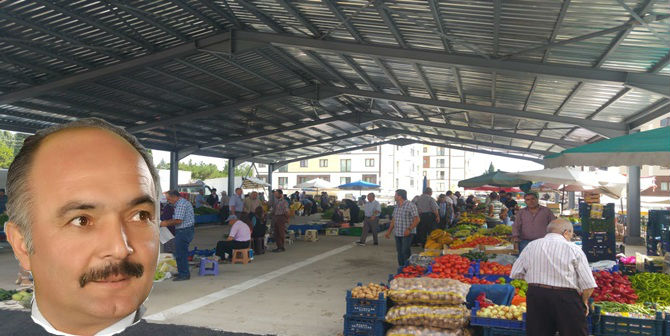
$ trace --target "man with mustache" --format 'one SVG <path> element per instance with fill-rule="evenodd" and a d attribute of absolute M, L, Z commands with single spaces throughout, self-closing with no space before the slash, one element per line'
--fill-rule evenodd
<path fill-rule="evenodd" d="M 31 317 L 36 324 L 26 323 L 15 325 L 16 330 L 2 328 L 0 333 L 14 335 L 41 335 L 47 333 L 58 335 L 112 335 L 122 332 L 140 320 L 144 310 L 141 306 L 151 291 L 159 249 L 158 202 L 159 188 L 158 176 L 148 152 L 127 132 L 99 119 L 84 119 L 43 130 L 25 140 L 24 145 L 8 171 L 7 190 L 11 197 L 7 205 L 9 220 L 6 227 L 7 237 L 21 266 L 33 273 L 35 288 Z M 127 330 L 130 334 L 137 326 Z"/>

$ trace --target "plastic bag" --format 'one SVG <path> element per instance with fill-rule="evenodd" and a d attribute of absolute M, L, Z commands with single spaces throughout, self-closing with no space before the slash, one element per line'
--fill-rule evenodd
<path fill-rule="evenodd" d="M 395 326 L 387 331 L 386 336 L 468 336 L 472 334 L 466 330 L 461 329 L 459 330 L 450 330 L 435 328 L 431 328 L 411 326 Z"/>
<path fill-rule="evenodd" d="M 398 278 L 391 281 L 389 295 L 391 299 L 395 302 L 403 304 L 416 304 L 423 303 L 439 305 L 459 305 L 464 303 L 471 285 L 460 282 L 459 280 L 436 278 Z"/>
<path fill-rule="evenodd" d="M 431 327 L 446 329 L 461 329 L 468 325 L 469 317 L 469 311 L 464 305 L 454 306 L 437 306 L 415 305 L 403 305 L 390 308 L 386 315 L 386 321 L 395 325 L 405 325 Z"/>

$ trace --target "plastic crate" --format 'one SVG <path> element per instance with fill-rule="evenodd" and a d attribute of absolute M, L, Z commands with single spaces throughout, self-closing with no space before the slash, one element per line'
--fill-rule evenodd
<path fill-rule="evenodd" d="M 384 336 L 386 327 L 383 319 L 374 318 L 372 319 L 356 317 L 352 316 L 344 315 L 344 336 Z"/>
<path fill-rule="evenodd" d="M 214 223 L 218 223 L 220 222 L 220 218 L 218 214 L 206 214 L 202 215 L 195 215 L 194 218 L 194 223 L 197 224 Z"/>
<path fill-rule="evenodd" d="M 485 336 L 525 336 L 526 334 L 525 330 L 512 329 L 496 328 L 488 327 L 484 327 L 482 328 L 483 332 L 482 335 Z"/>
<path fill-rule="evenodd" d="M 600 307 L 596 307 L 595 313 L 596 321 L 593 332 L 595 336 L 611 336 L 626 335 L 649 336 L 663 336 L 668 324 L 668 320 L 663 320 L 661 311 L 656 313 L 656 319 L 645 319 L 613 316 L 601 315 L 600 311 Z"/>
<path fill-rule="evenodd" d="M 351 317 L 374 318 L 379 318 L 384 319 L 387 312 L 387 300 L 381 293 L 377 300 L 354 298 L 352 296 L 351 290 L 348 290 L 346 296 L 346 315 Z M 361 286 L 361 282 L 356 285 Z M 385 284 L 380 284 L 385 286 Z"/>
<path fill-rule="evenodd" d="M 522 331 L 525 330 L 525 324 L 526 314 L 524 313 L 522 321 L 514 320 L 516 321 L 510 320 L 501 319 L 478 317 L 477 312 L 479 309 L 479 305 L 477 302 L 471 311 L 470 326 L 479 326 L 493 328 L 498 328 L 513 329 Z"/>

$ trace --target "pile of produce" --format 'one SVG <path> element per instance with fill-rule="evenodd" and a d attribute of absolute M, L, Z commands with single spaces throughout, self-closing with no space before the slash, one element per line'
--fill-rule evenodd
<path fill-rule="evenodd" d="M 459 305 L 464 303 L 470 287 L 471 286 L 452 279 L 439 279 L 425 277 L 421 278 L 399 278 L 391 281 L 389 295 L 394 302 L 405 304 L 417 304 L 422 303 L 440 305 Z"/>
<path fill-rule="evenodd" d="M 471 265 L 471 261 L 467 258 L 462 257 L 458 255 L 444 255 L 436 258 L 432 266 L 432 273 L 440 275 L 445 275 L 442 277 L 448 278 L 452 276 L 461 275 L 467 274 Z"/>
<path fill-rule="evenodd" d="M 598 272 L 592 272 L 598 286 L 594 291 L 592 297 L 595 302 L 606 301 L 631 304 L 636 302 L 638 298 L 627 276 L 623 276 L 620 272 L 615 272 L 611 273 L 607 271 L 602 271 Z"/>
<path fill-rule="evenodd" d="M 503 243 L 503 240 L 495 237 L 485 236 L 481 234 L 476 234 L 469 236 L 463 240 L 460 239 L 455 241 L 449 245 L 450 249 L 470 248 L 474 248 L 480 245 L 489 245 L 494 246 Z"/>
<path fill-rule="evenodd" d="M 12 299 L 12 296 L 18 292 L 15 290 L 8 290 L 0 289 L 0 301 L 6 301 Z"/>
<path fill-rule="evenodd" d="M 475 231 L 479 230 L 479 227 L 474 225 L 457 225 L 457 226 L 447 229 L 447 233 L 448 231 L 453 237 L 457 237 L 462 238 L 470 236 Z"/>
<path fill-rule="evenodd" d="M 613 302 L 605 302 L 607 301 L 597 303 L 601 310 L 602 315 L 638 318 L 649 319 L 655 319 L 656 310 L 650 305 L 646 305 L 641 303 L 634 304 L 630 304 Z"/>
<path fill-rule="evenodd" d="M 511 226 L 503 225 L 496 225 L 493 229 L 488 229 L 488 233 L 491 235 L 496 236 L 508 236 L 512 235 L 512 228 Z"/>
<path fill-rule="evenodd" d="M 459 219 L 458 224 L 469 224 L 481 226 L 485 224 L 486 224 L 486 218 L 484 214 L 476 214 L 467 212 L 463 212 L 465 213 L 462 213 Z"/>
<path fill-rule="evenodd" d="M 433 262 L 434 256 L 429 256 L 425 255 L 422 253 L 423 254 L 415 255 L 411 255 L 408 261 L 409 265 L 420 266 L 424 267 L 425 268 L 429 266 Z M 437 255 L 438 257 L 439 255 L 439 251 Z"/>
<path fill-rule="evenodd" d="M 471 334 L 468 331 L 463 329 L 455 330 L 447 330 L 443 329 L 422 327 L 410 326 L 394 326 L 386 332 L 386 336 L 467 336 Z"/>
<path fill-rule="evenodd" d="M 391 307 L 386 315 L 386 321 L 395 325 L 411 326 L 440 328 L 445 329 L 461 329 L 468 325 L 469 310 L 463 305 L 449 306 L 404 305 Z"/>
<path fill-rule="evenodd" d="M 527 304 L 523 303 L 517 306 L 510 306 L 494 305 L 481 309 L 477 311 L 477 316 L 479 317 L 511 320 L 522 321 L 523 319 L 523 315 L 526 311 L 526 305 Z"/>
<path fill-rule="evenodd" d="M 450 233 L 439 229 L 436 229 L 431 232 L 427 239 L 425 246 L 426 249 L 438 249 L 436 250 L 442 249 L 445 244 L 451 244 L 453 240 Z"/>
<path fill-rule="evenodd" d="M 481 279 L 474 276 L 472 278 L 466 277 L 463 275 L 457 275 L 441 273 L 431 273 L 426 276 L 432 278 L 447 278 L 457 280 L 464 283 L 469 284 L 494 284 L 494 283 L 485 279 Z"/>
<path fill-rule="evenodd" d="M 426 273 L 426 268 L 421 266 L 408 266 L 403 268 L 401 273 L 397 274 L 394 278 L 415 278 L 420 277 L 424 274 Z"/>
<path fill-rule="evenodd" d="M 519 279 L 515 279 L 510 282 L 510 285 L 514 286 L 515 288 L 515 294 L 525 298 L 528 289 L 528 285 L 526 281 L 524 280 Z"/>
<path fill-rule="evenodd" d="M 496 262 L 480 262 L 480 269 L 479 273 L 485 275 L 510 275 L 512 267 L 512 265 L 502 265 Z"/>
<path fill-rule="evenodd" d="M 483 252 L 479 251 L 472 251 L 459 255 L 462 257 L 468 258 L 469 260 L 474 261 L 488 261 L 489 258 L 495 258 L 496 255 L 487 254 Z"/>
<path fill-rule="evenodd" d="M 650 302 L 666 306 L 670 305 L 670 275 L 662 273 L 639 273 L 632 276 L 628 277 L 633 288 L 638 297 L 638 301 L 643 302 Z"/>
<path fill-rule="evenodd" d="M 378 299 L 380 294 L 385 298 L 387 296 L 388 290 L 387 286 L 371 283 L 370 283 L 365 286 L 357 286 L 352 289 L 351 292 L 353 298 L 374 300 Z"/>
<path fill-rule="evenodd" d="M 202 206 L 194 209 L 194 214 L 197 215 L 203 215 L 218 214 L 219 212 L 218 210 L 208 207 Z"/>

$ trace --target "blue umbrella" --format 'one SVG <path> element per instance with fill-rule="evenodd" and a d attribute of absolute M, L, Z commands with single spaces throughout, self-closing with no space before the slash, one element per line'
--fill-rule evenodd
<path fill-rule="evenodd" d="M 349 183 L 338 186 L 339 189 L 352 190 L 360 190 L 375 189 L 379 189 L 380 185 L 375 184 L 359 180 L 354 182 Z"/>

